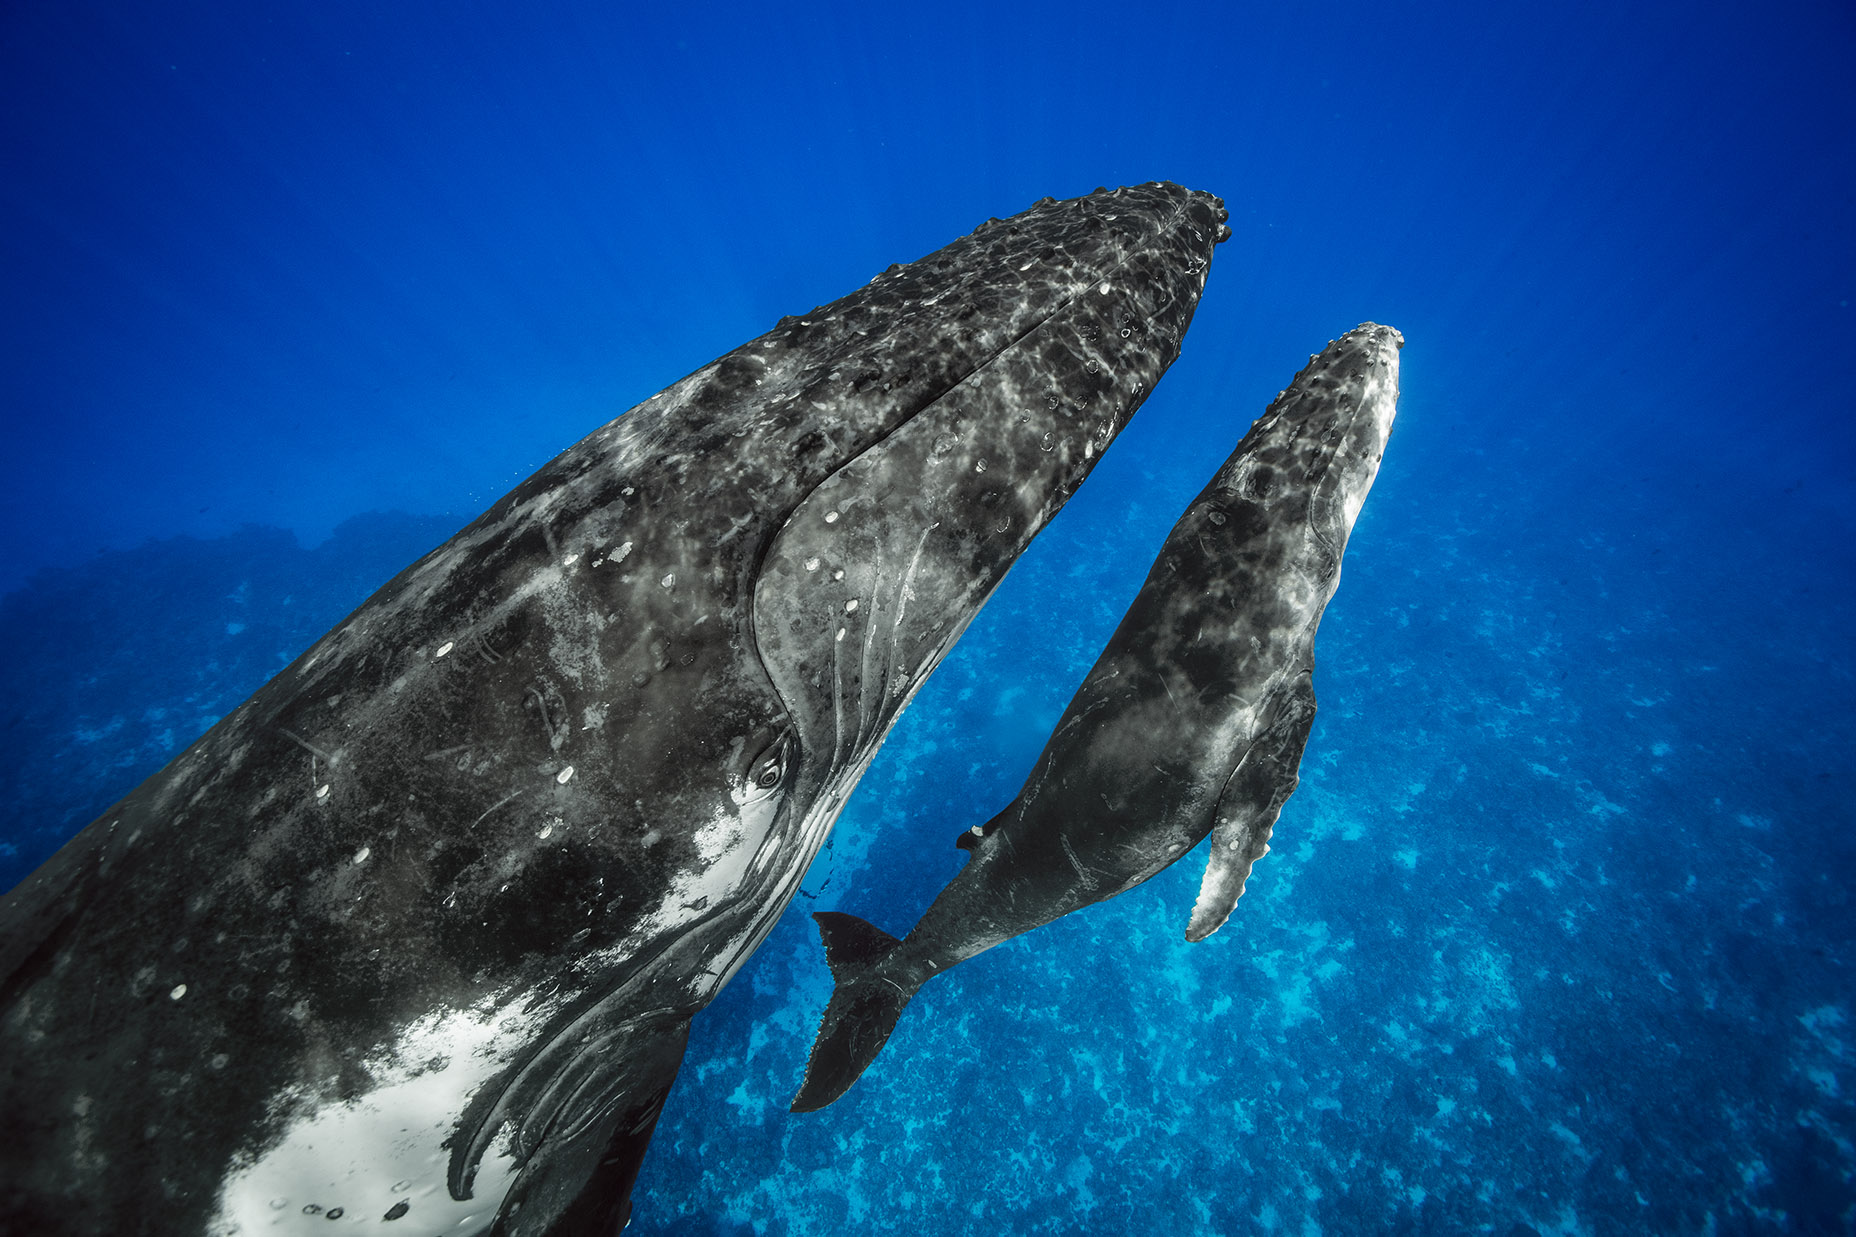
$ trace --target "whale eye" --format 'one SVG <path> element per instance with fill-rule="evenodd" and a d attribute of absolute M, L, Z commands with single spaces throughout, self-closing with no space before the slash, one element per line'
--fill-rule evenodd
<path fill-rule="evenodd" d="M 747 767 L 745 779 L 749 791 L 767 792 L 778 788 L 785 780 L 792 748 L 790 733 L 781 733 L 765 746 Z"/>

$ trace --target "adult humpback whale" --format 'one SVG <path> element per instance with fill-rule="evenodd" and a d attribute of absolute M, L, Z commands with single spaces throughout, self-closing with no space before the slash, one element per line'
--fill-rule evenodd
<path fill-rule="evenodd" d="M 682 1055 L 689 1023 L 769 931 L 892 721 L 1029 541 L 1062 504 L 1177 354 L 1224 226 L 1218 199 L 1163 183 L 1035 205 L 770 332 L 689 376 L 567 450 L 369 601 L 0 903 L 0 1232 L 42 1234 L 328 1232 L 328 1219 L 409 1220 L 422 1232 L 572 1235 L 622 1223 L 636 1170 Z"/>
<path fill-rule="evenodd" d="M 816 913 L 836 987 L 827 1007 L 793 1111 L 815 1111 L 839 1097 L 875 1058 L 922 983 L 990 947 L 1139 884 L 1175 862 L 1209 833 L 1213 838 L 1202 888 L 1185 935 L 1195 942 L 1222 927 L 1292 790 L 1314 714 L 1313 643 L 1322 612 L 1337 587 L 1344 546 L 1375 476 L 1395 415 L 1401 335 L 1370 322 L 1329 343 L 1276 399 L 1172 530 L 1137 597 L 1064 713 L 1015 802 L 958 840 L 973 856 L 901 942 L 848 913 Z"/>

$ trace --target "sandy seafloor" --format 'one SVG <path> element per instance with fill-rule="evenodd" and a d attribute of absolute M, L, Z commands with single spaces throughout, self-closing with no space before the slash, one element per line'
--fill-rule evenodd
<path fill-rule="evenodd" d="M 1844 6 L 1795 6 L 1762 18 L 1692 6 L 1500 19 L 1475 8 L 1183 11 L 1154 26 L 1123 10 L 960 11 L 943 20 L 740 11 L 679 23 L 561 5 L 544 20 L 354 10 L 249 21 L 210 4 L 158 15 L 24 4 L 0 19 L 3 88 L 8 409 L 0 683 L 0 875 L 6 887 L 494 495 L 605 418 L 772 323 L 1037 198 L 1163 174 L 1225 195 L 1234 223 L 1178 366 L 910 707 L 761 953 L 703 1015 L 638 1187 L 636 1233 L 1836 1233 L 1856 1231 L 1856 812 L 1856 405 L 1856 246 L 1856 21 Z M 1202 945 L 1182 941 L 1203 859 L 972 961 L 926 987 L 870 1073 L 823 1113 L 787 1114 L 830 983 L 807 911 L 837 907 L 902 932 L 962 862 L 952 839 L 1008 800 L 1181 509 L 1308 352 L 1365 318 L 1405 331 L 1401 417 L 1317 643 L 1319 713 L 1296 793 L 1231 923 Z"/>

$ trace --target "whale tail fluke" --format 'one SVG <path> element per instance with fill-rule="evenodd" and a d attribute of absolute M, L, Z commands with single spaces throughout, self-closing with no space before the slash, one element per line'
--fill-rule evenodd
<path fill-rule="evenodd" d="M 826 960 L 836 983 L 807 1064 L 804 1082 L 790 1108 L 794 1113 L 816 1111 L 837 1100 L 875 1059 L 893 1031 L 902 1012 L 919 987 L 919 981 L 898 980 L 883 973 L 882 963 L 902 942 L 852 914 L 815 911 L 826 953 Z"/>

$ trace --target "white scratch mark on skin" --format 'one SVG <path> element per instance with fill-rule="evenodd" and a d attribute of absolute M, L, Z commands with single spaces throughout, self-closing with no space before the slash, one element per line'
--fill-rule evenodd
<path fill-rule="evenodd" d="M 332 768 L 338 763 L 336 759 L 307 741 L 292 731 L 285 728 L 279 727 L 278 732 L 315 756 L 321 759 Z"/>
<path fill-rule="evenodd" d="M 834 742 L 832 757 L 835 763 L 841 756 L 844 744 L 844 732 L 842 698 L 842 643 L 846 632 L 845 628 L 839 627 L 833 647 L 833 688 Z"/>
<path fill-rule="evenodd" d="M 932 531 L 939 526 L 938 520 L 923 530 L 909 565 L 899 587 L 896 613 L 891 625 L 889 654 L 886 660 L 889 667 L 894 668 L 897 658 L 897 644 L 905 621 L 909 601 L 915 597 L 911 584 L 918 573 L 927 538 Z"/>
<path fill-rule="evenodd" d="M 490 815 L 506 804 L 523 794 L 523 790 L 519 789 L 509 793 L 492 805 L 473 822 L 469 828 L 473 829 Z"/>
<path fill-rule="evenodd" d="M 867 742 L 867 734 L 879 721 L 884 692 L 881 686 L 873 693 L 870 687 L 873 680 L 871 658 L 876 636 L 876 624 L 867 621 L 864 641 L 860 657 L 860 674 L 856 744 L 860 747 Z M 882 542 L 879 542 L 872 578 L 873 588 L 880 587 L 883 570 Z M 877 683 L 884 684 L 888 682 L 887 666 L 874 678 Z M 866 703 L 874 697 L 876 707 L 866 716 Z"/>

